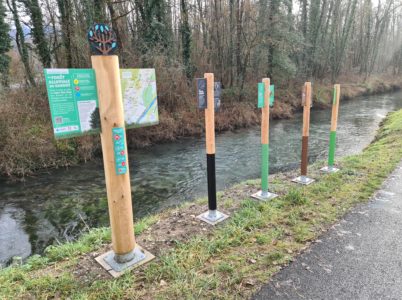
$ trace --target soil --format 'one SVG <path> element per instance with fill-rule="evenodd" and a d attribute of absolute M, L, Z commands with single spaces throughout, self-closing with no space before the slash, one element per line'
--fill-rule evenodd
<path fill-rule="evenodd" d="M 156 223 L 152 225 L 136 238 L 137 243 L 157 257 L 172 248 L 179 242 L 185 242 L 193 237 L 202 233 L 203 236 L 207 236 L 212 233 L 213 227 L 195 217 L 208 209 L 207 205 L 200 205 L 194 203 L 184 207 L 171 210 L 162 214 L 160 219 Z M 78 262 L 71 273 L 81 282 L 90 283 L 96 280 L 108 279 L 112 278 L 110 274 L 101 267 L 95 260 L 96 257 L 108 251 L 112 248 L 111 244 L 103 246 L 95 252 L 88 253 L 78 258 Z M 251 186 L 245 185 L 238 187 L 229 189 L 225 193 L 219 200 L 220 204 L 229 199 L 243 199 L 255 191 Z M 240 201 L 234 201 L 229 208 L 220 207 L 219 210 L 230 215 L 239 208 Z M 133 270 L 134 274 L 138 275 L 142 273 L 143 266 Z"/>

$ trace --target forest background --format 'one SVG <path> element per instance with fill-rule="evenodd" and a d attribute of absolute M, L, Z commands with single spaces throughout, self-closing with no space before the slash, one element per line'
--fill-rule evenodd
<path fill-rule="evenodd" d="M 60 141 L 54 140 L 43 77 L 43 68 L 91 68 L 90 55 L 86 36 L 88 28 L 95 22 L 110 23 L 117 35 L 121 68 L 156 68 L 161 125 L 128 131 L 128 139 L 131 147 L 140 147 L 185 136 L 200 135 L 203 130 L 203 113 L 196 108 L 194 77 L 203 77 L 203 72 L 214 72 L 215 80 L 223 83 L 222 110 L 217 115 L 217 131 L 228 130 L 259 124 L 260 114 L 256 108 L 257 82 L 268 76 L 276 87 L 276 102 L 272 114 L 274 118 L 291 117 L 300 107 L 302 83 L 312 80 L 316 107 L 327 107 L 331 101 L 331 86 L 335 83 L 342 83 L 342 100 L 360 95 L 389 91 L 402 87 L 401 75 L 402 71 L 402 2 L 397 0 L 132 0 L 1 0 L 0 7 L 0 144 L 0 174 L 23 176 L 41 168 L 71 165 L 100 155 L 99 138 L 94 136 Z"/>

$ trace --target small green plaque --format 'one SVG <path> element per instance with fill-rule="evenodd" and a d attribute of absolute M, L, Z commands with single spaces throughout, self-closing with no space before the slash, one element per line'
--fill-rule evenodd
<path fill-rule="evenodd" d="M 274 85 L 270 85 L 270 98 L 269 100 L 271 108 L 274 104 L 275 90 L 275 89 Z"/>
<path fill-rule="evenodd" d="M 97 89 L 94 70 L 90 69 L 45 69 L 44 71 L 54 133 L 56 139 L 68 138 L 90 134 L 98 134 L 100 131 L 100 122 Z"/>
<path fill-rule="evenodd" d="M 127 174 L 127 156 L 126 152 L 125 139 L 124 128 L 120 127 L 117 127 L 112 129 L 113 142 L 114 147 L 115 169 L 117 175 Z"/>
<path fill-rule="evenodd" d="M 264 83 L 258 83 L 258 108 L 263 108 L 264 106 Z"/>

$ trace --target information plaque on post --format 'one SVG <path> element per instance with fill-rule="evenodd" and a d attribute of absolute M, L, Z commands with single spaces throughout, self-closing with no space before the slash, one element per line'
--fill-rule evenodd
<path fill-rule="evenodd" d="M 89 134 L 100 134 L 100 123 L 98 99 L 96 80 L 94 70 L 90 69 L 45 69 L 44 72 L 54 133 L 55 138 L 58 139 L 77 137 Z"/>

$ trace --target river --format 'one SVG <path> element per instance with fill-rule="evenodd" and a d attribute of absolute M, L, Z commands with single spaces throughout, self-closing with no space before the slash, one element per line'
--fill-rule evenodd
<path fill-rule="evenodd" d="M 47 245 L 72 240 L 88 227 L 109 226 L 104 176 L 101 160 L 76 167 L 41 172 L 21 183 L 12 182 L 5 178 L 0 179 L 0 264 L 6 264 L 14 255 L 25 258 L 34 253 L 41 253 Z M 139 217 L 157 212 L 184 202 L 193 200 L 207 194 L 205 142 L 203 138 L 187 138 L 173 143 L 157 145 L 145 149 L 129 151 L 131 178 L 135 217 Z M 336 157 L 357 153 L 370 143 L 374 136 L 380 122 L 388 112 L 402 108 L 402 91 L 391 94 L 363 97 L 340 103 Z M 258 178 L 260 174 L 260 127 L 255 127 L 216 135 L 216 148 L 217 189 L 221 190 L 245 179 Z M 298 113 L 293 119 L 271 121 L 270 152 L 270 173 L 298 167 L 300 159 L 302 115 Z M 328 144 L 331 110 L 312 110 L 311 115 L 309 154 L 309 160 L 326 159 Z"/>

